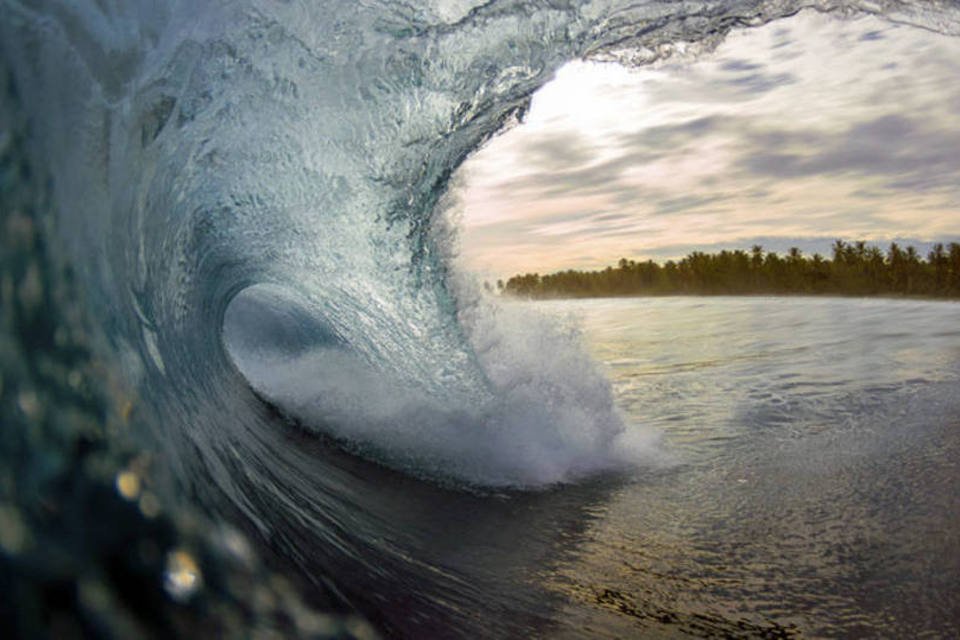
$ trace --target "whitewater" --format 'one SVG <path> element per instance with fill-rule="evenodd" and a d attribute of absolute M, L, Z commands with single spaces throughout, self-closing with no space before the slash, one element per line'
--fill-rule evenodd
<path fill-rule="evenodd" d="M 53 607 L 82 635 L 187 634 L 203 621 L 226 635 L 260 624 L 301 636 L 380 633 L 409 637 L 509 637 L 545 626 L 552 615 L 521 573 L 555 545 L 556 530 L 580 527 L 600 482 L 674 464 L 653 433 L 618 410 L 608 378 L 576 334 L 551 320 L 489 300 L 454 267 L 448 203 L 451 177 L 462 162 L 488 139 L 521 121 L 532 95 L 564 63 L 581 58 L 641 66 L 674 54 L 708 53 L 731 29 L 758 26 L 809 8 L 845 16 L 871 14 L 953 36 L 960 32 L 956 3 L 875 1 L 581 2 L 27 2 L 0 0 L 0 155 L 3 232 L 2 397 L 5 435 L 0 513 L 6 591 L 19 593 L 18 633 L 32 636 L 43 624 L 30 607 Z M 496 536 L 518 532 L 519 521 L 546 532 L 514 550 Z"/>

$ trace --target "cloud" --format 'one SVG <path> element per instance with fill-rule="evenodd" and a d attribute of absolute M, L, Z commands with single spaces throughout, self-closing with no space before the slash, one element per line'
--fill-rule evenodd
<path fill-rule="evenodd" d="M 764 68 L 764 64 L 753 63 L 740 59 L 731 59 L 720 66 L 724 71 L 743 72 L 757 71 Z"/>
<path fill-rule="evenodd" d="M 898 191 L 931 192 L 957 188 L 960 132 L 933 128 L 901 114 L 889 114 L 839 130 L 789 129 L 790 123 L 782 123 L 780 128 L 730 115 L 705 116 L 673 124 L 656 126 L 620 137 L 618 146 L 605 149 L 606 159 L 590 162 L 583 140 L 576 136 L 534 142 L 535 171 L 503 180 L 500 187 L 518 197 L 546 201 L 577 197 L 600 197 L 611 206 L 643 206 L 644 215 L 658 216 L 700 213 L 706 207 L 734 200 L 747 201 L 775 200 L 777 192 L 792 181 L 815 177 L 838 181 L 849 175 L 883 180 L 844 190 L 849 198 L 876 201 Z M 678 194 L 637 179 L 629 172 L 697 154 L 698 144 L 717 139 L 733 139 L 733 154 L 724 180 L 707 177 L 697 183 L 696 192 Z M 570 214 L 557 214 L 557 222 L 568 222 Z M 775 179 L 781 184 L 763 184 L 756 181 Z M 560 157 L 569 149 L 570 157 Z"/>
<path fill-rule="evenodd" d="M 675 248 L 725 248 L 736 239 L 793 238 L 801 249 L 834 237 L 946 236 L 958 230 L 960 198 L 960 91 L 953 82 L 960 70 L 960 41 L 907 29 L 895 29 L 876 20 L 842 22 L 813 13 L 733 36 L 712 57 L 690 64 L 669 63 L 650 71 L 611 71 L 609 66 L 581 64 L 544 92 L 530 110 L 534 128 L 519 128 L 496 140 L 503 155 L 483 162 L 481 197 L 467 203 L 466 228 L 479 229 L 486 246 L 469 250 L 506 271 L 601 266 L 641 248 L 667 256 Z"/>
<path fill-rule="evenodd" d="M 778 89 L 797 83 L 798 79 L 793 74 L 784 72 L 772 74 L 759 72 L 743 73 L 719 73 L 713 70 L 698 70 L 692 72 L 688 70 L 679 75 L 684 81 L 668 80 L 655 80 L 648 83 L 647 93 L 653 101 L 663 104 L 668 103 L 690 103 L 708 105 L 726 105 L 747 102 Z"/>
<path fill-rule="evenodd" d="M 578 132 L 571 130 L 565 131 L 556 131 L 534 137 L 524 143 L 523 153 L 531 164 L 547 172 L 562 171 L 570 171 L 590 162 L 596 155 L 590 144 Z"/>
<path fill-rule="evenodd" d="M 885 188 L 895 190 L 928 191 L 956 187 L 960 165 L 960 129 L 941 126 L 929 127 L 901 114 L 888 114 L 863 123 L 855 124 L 838 133 L 810 130 L 796 132 L 780 131 L 748 134 L 740 165 L 746 172 L 786 180 L 805 177 L 820 176 L 834 178 L 848 173 L 868 177 L 896 178 L 885 183 Z M 790 151 L 771 150 L 787 147 Z"/>
<path fill-rule="evenodd" d="M 517 193 L 523 193 L 543 198 L 554 198 L 573 194 L 586 195 L 601 193 L 613 194 L 618 191 L 636 189 L 622 179 L 622 173 L 629 168 L 654 162 L 664 156 L 645 151 L 631 151 L 610 159 L 594 163 L 584 167 L 562 170 L 538 172 L 508 179 L 502 183 L 503 187 Z"/>
<path fill-rule="evenodd" d="M 754 73 L 723 81 L 728 85 L 750 94 L 762 94 L 787 85 L 796 83 L 798 81 L 796 77 L 789 73 L 770 74 Z"/>
<path fill-rule="evenodd" d="M 651 197 L 649 188 L 624 174 L 639 167 L 648 167 L 680 157 L 692 144 L 709 136 L 737 129 L 736 118 L 714 115 L 667 125 L 656 126 L 620 136 L 604 150 L 603 160 L 583 152 L 585 145 L 575 135 L 568 139 L 565 134 L 560 134 L 548 143 L 538 140 L 522 147 L 522 153 L 531 159 L 527 173 L 503 179 L 499 185 L 504 191 L 530 198 L 553 199 L 573 196 L 604 196 L 612 202 L 627 203 Z"/>
<path fill-rule="evenodd" d="M 612 222 L 632 219 L 636 216 L 626 213 L 608 213 L 610 214 L 605 214 L 594 216 L 594 221 L 603 223 L 604 222 Z"/>
<path fill-rule="evenodd" d="M 871 41 L 876 41 L 885 39 L 887 37 L 880 31 L 868 31 L 860 36 L 859 40 L 864 42 Z"/>
<path fill-rule="evenodd" d="M 654 202 L 653 215 L 670 215 L 699 213 L 702 208 L 706 206 L 722 202 L 729 202 L 735 197 L 731 194 L 719 193 L 707 195 L 695 195 L 691 194 L 671 197 L 667 197 L 659 199 Z"/>
<path fill-rule="evenodd" d="M 640 149 L 665 153 L 670 149 L 684 146 L 708 135 L 722 131 L 734 129 L 741 120 L 732 116 L 721 114 L 712 114 L 676 123 L 648 127 L 636 132 L 625 133 L 619 140 L 621 147 L 628 149 Z"/>

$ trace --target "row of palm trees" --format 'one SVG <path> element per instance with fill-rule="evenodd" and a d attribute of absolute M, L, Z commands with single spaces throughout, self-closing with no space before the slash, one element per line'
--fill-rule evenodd
<path fill-rule="evenodd" d="M 786 255 L 768 252 L 757 244 L 749 251 L 737 250 L 714 253 L 694 252 L 679 261 L 668 261 L 661 265 L 650 260 L 639 262 L 622 258 L 616 266 L 597 271 L 568 270 L 541 276 L 536 273 L 515 276 L 496 286 L 506 294 L 532 298 L 689 294 L 707 295 L 774 294 L 892 295 L 960 298 L 960 243 L 936 244 L 924 259 L 912 245 L 904 248 L 893 242 L 886 251 L 862 241 L 852 242 L 837 240 L 833 245 L 831 259 L 815 254 L 807 257 L 798 248 L 791 248 Z"/>

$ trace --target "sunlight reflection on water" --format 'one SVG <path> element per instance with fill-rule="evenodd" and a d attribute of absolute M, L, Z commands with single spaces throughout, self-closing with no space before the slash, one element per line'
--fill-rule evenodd
<path fill-rule="evenodd" d="M 594 524 L 576 558 L 557 568 L 544 582 L 593 612 L 569 614 L 598 635 L 614 637 L 636 628 L 670 635 L 695 629 L 736 635 L 908 635 L 925 630 L 944 638 L 959 630 L 960 510 L 954 491 L 958 478 L 958 404 L 954 392 L 960 373 L 956 327 L 960 325 L 960 304 L 937 302 L 824 298 L 644 298 L 541 302 L 539 309 L 578 322 L 593 353 L 606 365 L 622 409 L 632 424 L 651 426 L 662 433 L 666 449 L 679 454 L 679 466 L 643 475 L 618 490 Z"/>

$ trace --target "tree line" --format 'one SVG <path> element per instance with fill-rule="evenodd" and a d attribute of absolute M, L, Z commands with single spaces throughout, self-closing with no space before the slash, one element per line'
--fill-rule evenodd
<path fill-rule="evenodd" d="M 902 247 L 893 242 L 886 251 L 862 241 L 852 242 L 837 240 L 832 247 L 832 259 L 818 254 L 807 256 L 795 247 L 783 256 L 756 245 L 750 250 L 724 250 L 717 253 L 694 252 L 679 261 L 672 260 L 659 264 L 651 260 L 639 262 L 622 258 L 616 267 L 610 266 L 600 271 L 582 271 L 570 270 L 544 275 L 533 273 L 518 275 L 497 283 L 498 289 L 505 294 L 532 298 L 591 297 L 688 294 L 695 295 L 813 295 L 822 294 L 863 296 L 872 295 L 891 295 L 960 298 L 960 243 L 936 244 L 924 259 L 913 246 Z"/>

